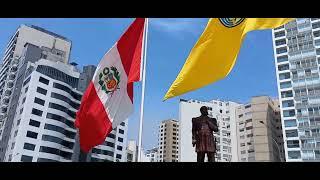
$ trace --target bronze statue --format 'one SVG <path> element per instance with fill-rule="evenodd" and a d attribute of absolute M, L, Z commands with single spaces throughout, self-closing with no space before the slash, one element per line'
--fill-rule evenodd
<path fill-rule="evenodd" d="M 205 154 L 207 154 L 208 160 L 208 162 L 214 162 L 215 160 L 216 143 L 214 137 L 213 132 L 218 132 L 217 119 L 208 117 L 208 109 L 205 105 L 200 108 L 201 116 L 193 118 L 192 119 L 192 145 L 197 147 L 194 149 L 197 153 L 197 162 L 204 162 Z"/>

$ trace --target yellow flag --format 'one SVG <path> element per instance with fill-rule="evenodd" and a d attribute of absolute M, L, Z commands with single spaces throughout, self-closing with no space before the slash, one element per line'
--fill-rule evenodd
<path fill-rule="evenodd" d="M 206 28 L 196 44 L 193 48 L 182 69 L 166 94 L 164 100 L 195 90 L 226 77 L 232 69 L 235 63 L 242 41 L 248 31 L 275 28 L 285 24 L 294 19 L 292 18 L 214 18 L 209 20 Z"/>

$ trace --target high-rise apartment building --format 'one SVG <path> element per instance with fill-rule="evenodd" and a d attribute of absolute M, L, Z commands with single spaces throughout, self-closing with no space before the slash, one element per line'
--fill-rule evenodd
<path fill-rule="evenodd" d="M 149 160 L 149 162 L 158 162 L 158 158 L 157 160 L 158 156 L 158 148 L 156 147 L 149 150 L 146 150 L 145 155 Z"/>
<path fill-rule="evenodd" d="M 238 106 L 236 109 L 237 137 L 238 153 L 238 162 L 267 162 L 284 161 L 284 153 L 282 131 L 281 121 L 280 114 L 280 109 L 279 105 L 278 100 L 274 100 L 266 96 L 257 96 L 252 98 L 250 103 L 243 105 Z"/>
<path fill-rule="evenodd" d="M 29 75 L 34 69 L 26 69 L 28 65 L 28 62 L 33 63 L 40 59 L 46 59 L 50 61 L 65 64 L 68 62 L 71 48 L 71 41 L 70 41 L 64 37 L 35 26 L 31 26 L 21 25 L 11 38 L 4 53 L 4 57 L 1 64 L 0 73 L 0 161 L 3 161 L 8 148 L 9 139 L 14 125 L 13 123 L 17 106 L 17 102 L 20 96 L 21 84 L 25 75 Z"/>
<path fill-rule="evenodd" d="M 272 31 L 273 42 L 277 79 L 283 132 L 284 136 L 284 144 L 286 161 L 290 162 L 295 161 L 320 161 L 320 79 L 319 75 L 320 53 L 320 18 L 299 18 L 291 22 Z"/>
<path fill-rule="evenodd" d="M 219 128 L 219 132 L 214 133 L 216 140 L 217 146 L 216 161 L 221 162 L 229 162 L 238 160 L 237 153 L 237 147 L 236 118 L 236 107 L 240 104 L 233 102 L 229 101 L 227 102 L 223 101 L 215 100 L 208 102 L 204 102 L 196 100 L 182 100 L 181 98 L 179 108 L 179 161 L 184 162 L 196 162 L 197 158 L 195 150 L 195 147 L 192 146 L 192 118 L 197 117 L 201 115 L 200 110 L 201 106 L 207 106 L 209 110 L 209 117 L 216 118 Z"/>
<path fill-rule="evenodd" d="M 12 125 L 9 131 L 5 134 L 9 137 L 5 153 L 4 161 L 43 162 L 59 161 L 66 162 L 71 162 L 75 141 L 76 130 L 74 124 L 75 114 L 80 105 L 82 93 L 76 89 L 80 73 L 74 66 L 66 64 L 62 61 L 52 61 L 50 57 L 56 55 L 53 49 L 35 46 L 28 43 L 25 46 L 25 51 L 19 59 L 19 64 L 17 78 L 14 88 L 11 105 L 9 111 L 9 115 L 13 117 Z M 41 55 L 46 54 L 46 59 Z"/>
<path fill-rule="evenodd" d="M 161 122 L 159 126 L 158 143 L 158 154 L 157 152 L 158 157 L 157 158 L 159 162 L 178 162 L 179 158 L 179 125 L 178 121 L 173 119 L 168 119 L 170 120 L 165 120 Z"/>

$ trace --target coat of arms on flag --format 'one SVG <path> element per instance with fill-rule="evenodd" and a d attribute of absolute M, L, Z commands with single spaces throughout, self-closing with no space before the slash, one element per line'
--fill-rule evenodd
<path fill-rule="evenodd" d="M 99 77 L 99 83 L 102 88 L 102 90 L 106 92 L 107 94 L 112 93 L 118 89 L 119 89 L 120 78 L 120 74 L 116 67 L 111 66 L 113 67 L 110 68 L 106 67 L 100 72 Z"/>

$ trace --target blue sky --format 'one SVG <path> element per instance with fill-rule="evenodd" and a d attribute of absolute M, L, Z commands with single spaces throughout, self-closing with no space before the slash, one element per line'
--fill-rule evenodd
<path fill-rule="evenodd" d="M 234 68 L 227 78 L 203 88 L 185 95 L 162 102 L 163 97 L 182 67 L 190 51 L 205 27 L 208 19 L 192 18 L 159 18 L 155 19 L 150 19 L 148 44 L 145 104 L 145 110 L 143 134 L 143 148 L 151 148 L 157 144 L 157 127 L 160 121 L 171 118 L 178 119 L 179 98 L 209 101 L 213 99 L 219 99 L 247 103 L 252 96 L 263 95 L 268 95 L 272 97 L 277 97 L 277 88 L 273 54 L 271 30 L 255 31 L 249 33 L 242 45 L 240 53 L 236 64 Z M 133 19 L 113 18 L 101 18 L 93 19 L 89 18 L 69 19 L 42 19 L 38 18 L 34 19 L 27 18 L 13 19 L 1 19 L 0 20 L 0 55 L 2 58 L 6 44 L 11 36 L 21 24 L 33 24 L 62 35 L 66 37 L 72 41 L 72 49 L 70 62 L 76 62 L 81 66 L 91 64 L 97 65 L 104 54 L 114 44 L 129 25 Z M 130 116 L 128 138 L 131 139 L 137 139 L 138 135 L 140 103 L 141 91 L 141 83 L 136 83 L 134 95 L 135 112 Z"/>

